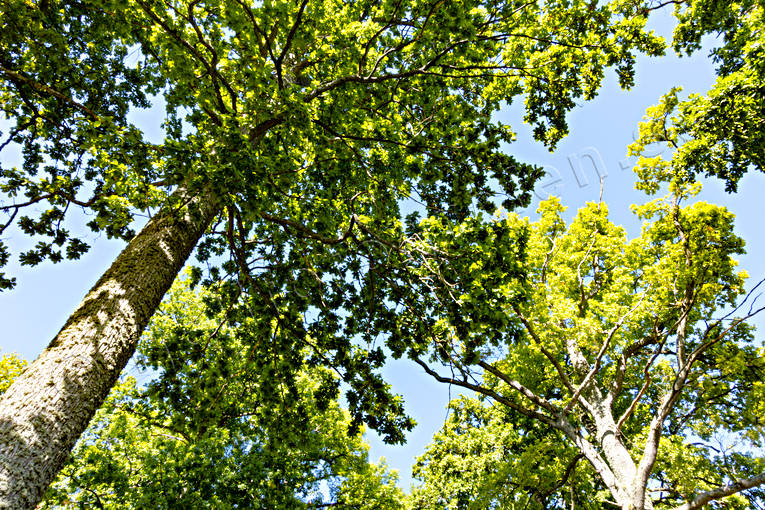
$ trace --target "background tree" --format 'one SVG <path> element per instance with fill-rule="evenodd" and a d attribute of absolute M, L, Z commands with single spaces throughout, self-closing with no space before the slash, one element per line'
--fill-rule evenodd
<path fill-rule="evenodd" d="M 421 214 L 458 222 L 474 207 L 492 211 L 495 192 L 504 193 L 507 208 L 525 203 L 539 171 L 500 152 L 500 143 L 512 141 L 512 131 L 491 118 L 501 105 L 525 92 L 527 116 L 538 138 L 552 146 L 567 130 L 565 115 L 577 99 L 594 97 L 606 67 L 615 66 L 623 87 L 632 84 L 634 51 L 661 54 L 664 42 L 646 31 L 643 6 L 621 1 L 597 6 L 589 2 L 288 2 L 264 3 L 200 1 L 166 3 L 138 0 L 27 3 L 9 0 L 3 3 L 2 103 L 4 114 L 15 122 L 5 143 L 21 143 L 25 161 L 21 169 L 2 169 L 8 223 L 42 241 L 22 257 L 23 264 L 79 256 L 86 248 L 84 241 L 65 227 L 67 212 L 78 207 L 97 212 L 91 229 L 130 239 L 130 221 L 138 211 L 161 207 L 94 288 L 49 347 L 5 394 L 0 406 L 3 504 L 20 508 L 34 505 L 128 361 L 150 316 L 203 232 L 212 224 L 199 254 L 225 263 L 209 279 L 235 274 L 221 292 L 222 307 L 246 290 L 251 312 L 274 318 L 290 335 L 278 339 L 284 353 L 314 348 L 313 364 L 334 364 L 350 382 L 354 425 L 364 420 L 394 442 L 411 425 L 374 370 L 382 363 L 382 350 L 365 342 L 373 337 L 375 310 L 368 309 L 368 326 L 358 345 L 348 341 L 357 319 L 337 312 L 351 302 L 380 303 L 373 292 L 361 297 L 355 281 L 403 242 L 401 202 L 411 198 L 422 204 Z M 161 91 L 167 110 L 164 143 L 150 144 L 126 121 L 126 113 Z M 0 263 L 10 255 L 3 247 Z"/>
<path fill-rule="evenodd" d="M 12 382 L 23 370 L 27 362 L 19 358 L 15 353 L 3 355 L 0 359 L 0 392 L 4 392 Z"/>
<path fill-rule="evenodd" d="M 397 476 L 382 463 L 374 465 L 367 460 L 368 447 L 358 435 L 348 436 L 349 415 L 334 402 L 322 411 L 317 410 L 311 396 L 311 378 L 304 377 L 299 380 L 303 420 L 299 429 L 295 420 L 276 423 L 256 419 L 256 410 L 239 425 L 207 423 L 205 432 L 181 430 L 178 416 L 154 409 L 148 395 L 129 378 L 117 385 L 73 450 L 70 459 L 46 494 L 41 508 L 320 508 L 337 505 L 353 508 L 403 508 L 404 496 L 396 485 Z"/>
<path fill-rule="evenodd" d="M 744 291 L 745 272 L 737 273 L 734 255 L 743 252 L 744 242 L 733 233 L 733 215 L 723 208 L 701 202 L 682 206 L 698 192 L 701 185 L 673 182 L 668 195 L 633 209 L 644 222 L 641 236 L 629 241 L 623 228 L 610 223 L 605 203 L 588 203 L 567 227 L 560 214 L 564 209 L 555 198 L 540 204 L 540 220 L 530 224 L 514 216 L 495 219 L 496 229 L 527 231 L 526 253 L 524 278 L 501 277 L 490 270 L 495 257 L 504 255 L 493 238 L 471 243 L 469 260 L 429 266 L 418 274 L 422 283 L 435 282 L 430 292 L 400 300 L 427 329 L 417 329 L 431 338 L 432 349 L 408 353 L 437 380 L 472 390 L 481 398 L 454 403 L 456 411 L 417 467 L 426 485 L 416 493 L 436 507 L 438 501 L 467 502 L 471 496 L 498 504 L 527 503 L 540 507 L 568 505 L 589 493 L 589 505 L 608 500 L 624 509 L 673 508 L 693 509 L 732 495 L 725 504 L 743 501 L 737 494 L 765 483 L 765 461 L 758 453 L 762 445 L 763 347 L 753 344 L 752 328 L 745 321 L 759 311 L 751 296 Z M 451 462 L 467 470 L 445 484 L 444 465 Z M 420 250 L 443 246 L 443 239 L 459 235 L 424 238 Z M 745 496 L 761 504 L 759 489 Z M 535 459 L 536 463 L 518 464 L 512 457 Z M 492 443 L 503 446 L 493 456 L 489 452 Z M 402 330 L 413 326 L 401 321 Z"/>

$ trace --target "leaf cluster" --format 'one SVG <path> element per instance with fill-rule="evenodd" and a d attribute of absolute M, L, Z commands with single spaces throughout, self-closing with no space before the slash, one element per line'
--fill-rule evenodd
<path fill-rule="evenodd" d="M 677 4 L 675 14 L 679 22 L 674 32 L 674 47 L 677 52 L 691 53 L 701 48 L 702 37 L 713 33 L 717 37 L 711 52 L 712 59 L 717 65 L 717 80 L 706 95 L 695 94 L 681 100 L 680 88 L 674 88 L 655 106 L 648 109 L 644 122 L 640 124 L 640 137 L 630 148 L 630 154 L 640 156 L 645 147 L 652 144 L 665 144 L 673 154 L 667 162 L 661 157 L 649 158 L 641 157 L 637 165 L 638 174 L 649 190 L 655 187 L 652 175 L 670 172 L 679 180 L 692 182 L 697 175 L 718 177 L 725 182 L 726 190 L 733 193 L 744 174 L 751 170 L 762 170 L 765 159 L 765 141 L 761 130 L 765 117 L 763 79 L 765 75 L 765 54 L 762 33 L 765 26 L 763 4 L 756 1 L 717 2 L 703 0 Z"/>

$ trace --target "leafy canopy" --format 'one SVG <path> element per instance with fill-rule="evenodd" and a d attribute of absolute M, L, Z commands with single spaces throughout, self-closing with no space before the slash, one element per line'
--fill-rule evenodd
<path fill-rule="evenodd" d="M 487 228 L 471 220 L 465 228 L 456 225 L 475 211 L 493 212 L 499 199 L 507 209 L 526 204 L 541 169 L 517 161 L 502 149 L 515 138 L 510 127 L 493 120 L 493 113 L 522 95 L 537 138 L 551 147 L 567 132 L 566 115 L 577 98 L 594 98 L 607 68 L 615 68 L 623 87 L 633 84 L 635 53 L 661 54 L 665 43 L 645 28 L 647 9 L 629 0 L 598 4 L 579 0 L 443 2 L 434 0 L 293 2 L 109 0 L 53 1 L 2 0 L 3 23 L 18 30 L 2 30 L 1 106 L 12 127 L 1 144 L 20 143 L 25 162 L 19 167 L 0 167 L 1 209 L 8 215 L 2 231 L 17 227 L 38 244 L 19 255 L 23 265 L 79 257 L 87 248 L 86 236 L 69 228 L 68 216 L 78 208 L 93 216 L 90 229 L 128 240 L 135 216 L 162 205 L 176 188 L 219 204 L 220 216 L 199 246 L 198 257 L 211 266 L 206 282 L 226 281 L 214 306 L 273 318 L 284 333 L 275 347 L 300 359 L 305 348 L 313 349 L 312 365 L 333 365 L 351 385 L 349 398 L 356 426 L 365 421 L 391 441 L 401 441 L 411 423 L 376 371 L 384 357 L 375 332 L 388 337 L 397 356 L 408 342 L 425 339 L 398 335 L 395 314 L 384 302 L 396 298 L 375 283 L 381 271 L 398 275 L 397 292 L 411 292 L 409 239 L 435 227 L 483 236 Z M 152 101 L 165 105 L 164 140 L 152 143 L 130 122 L 127 113 Z M 10 248 L 0 243 L 0 264 L 10 259 Z M 1 276 L 0 287 L 13 286 L 12 276 Z M 364 314 L 343 313 L 364 302 Z M 417 209 L 405 219 L 403 205 Z"/>
<path fill-rule="evenodd" d="M 762 409 L 765 350 L 755 342 L 747 319 L 759 310 L 750 307 L 744 289 L 745 272 L 737 272 L 734 256 L 743 252 L 744 242 L 733 232 L 733 215 L 724 208 L 702 202 L 685 204 L 700 190 L 700 184 L 673 184 L 670 194 L 633 209 L 644 222 L 640 237 L 629 240 L 623 228 L 611 223 L 604 203 L 591 203 L 579 210 L 569 226 L 562 220 L 563 207 L 555 197 L 540 204 L 538 221 L 531 223 L 512 216 L 494 222 L 511 223 L 528 232 L 524 279 L 497 288 L 497 294 L 524 294 L 525 300 L 501 304 L 458 293 L 452 298 L 464 308 L 483 307 L 485 316 L 503 314 L 505 327 L 498 320 L 459 331 L 463 317 L 442 313 L 432 324 L 433 349 L 414 358 L 437 379 L 473 390 L 477 396 L 452 402 L 453 413 L 414 470 L 424 483 L 413 495 L 426 508 L 483 508 L 492 506 L 541 508 L 579 506 L 596 509 L 607 500 L 627 509 L 634 502 L 632 494 L 642 492 L 646 508 L 671 508 L 744 479 L 760 480 L 765 469 Z M 760 489 L 736 495 L 744 486 L 712 497 L 728 497 L 725 504 L 763 503 Z M 474 349 L 474 335 L 499 339 Z M 481 248 L 492 253 L 496 246 L 490 242 Z"/>
<path fill-rule="evenodd" d="M 762 34 L 765 29 L 765 6 L 760 2 L 751 0 L 728 2 L 698 0 L 678 3 L 675 14 L 679 22 L 674 33 L 674 50 L 689 53 L 699 49 L 704 35 L 715 34 L 719 40 L 710 54 L 717 67 L 717 80 L 706 95 L 693 94 L 682 101 L 679 88 L 674 88 L 655 106 L 649 109 L 640 129 L 639 139 L 629 148 L 632 155 L 640 155 L 646 145 L 657 143 L 665 144 L 670 148 L 672 156 L 668 162 L 659 157 L 642 159 L 637 166 L 646 169 L 639 174 L 646 183 L 652 181 L 650 174 L 665 176 L 671 174 L 675 179 L 692 180 L 697 175 L 718 177 L 725 182 L 727 191 L 735 191 L 742 176 L 749 170 L 765 170 L 765 140 L 762 127 L 765 120 L 765 54 Z"/>
<path fill-rule="evenodd" d="M 397 215 L 397 201 L 416 194 L 431 209 L 462 216 L 473 201 L 490 209 L 491 179 L 506 193 L 508 207 L 525 203 L 538 171 L 500 152 L 498 144 L 512 141 L 512 130 L 490 119 L 504 102 L 526 93 L 527 117 L 539 139 L 553 145 L 568 131 L 564 116 L 578 97 L 593 98 L 607 66 L 616 66 L 623 86 L 633 83 L 634 50 L 661 53 L 663 41 L 642 31 L 646 20 L 629 1 L 595 7 L 585 2 L 439 2 L 414 0 L 393 2 L 273 2 L 213 1 L 85 0 L 78 2 L 2 0 L 3 23 L 0 102 L 11 127 L 1 146 L 20 144 L 24 161 L 21 168 L 3 166 L 0 176 L 10 222 L 40 243 L 20 255 L 23 265 L 78 257 L 89 248 L 82 236 L 67 229 L 64 219 L 76 206 L 96 212 L 89 228 L 129 240 L 134 213 L 158 205 L 167 190 L 196 183 L 211 188 L 242 217 L 242 239 L 254 230 L 293 221 L 328 238 L 345 229 L 353 214 L 382 220 Z M 164 143 L 149 143 L 126 116 L 131 109 L 146 108 L 159 93 L 166 110 Z M 4 244 L 2 262 L 11 255 Z M 4 276 L 4 288 L 14 281 Z"/>

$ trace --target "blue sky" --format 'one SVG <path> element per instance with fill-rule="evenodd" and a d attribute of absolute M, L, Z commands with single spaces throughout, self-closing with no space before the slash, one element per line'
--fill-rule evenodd
<path fill-rule="evenodd" d="M 530 129 L 521 123 L 522 104 L 512 104 L 497 117 L 512 126 L 518 134 L 518 141 L 506 149 L 520 160 L 546 166 L 548 173 L 536 188 L 533 203 L 523 214 L 533 215 L 540 198 L 555 193 L 569 208 L 569 217 L 587 201 L 597 201 L 600 194 L 600 177 L 604 176 L 603 202 L 607 202 L 613 221 L 624 225 L 631 236 L 639 234 L 639 224 L 629 210 L 630 204 L 644 202 L 645 196 L 634 190 L 634 176 L 631 171 L 632 160 L 626 159 L 626 148 L 633 140 L 643 113 L 673 86 L 681 85 L 686 93 L 705 93 L 715 78 L 713 65 L 702 50 L 691 58 L 679 58 L 671 53 L 660 59 L 640 59 L 637 66 L 636 86 L 630 91 L 622 91 L 610 72 L 598 98 L 576 108 L 569 116 L 571 134 L 562 141 L 554 155 L 532 140 Z M 91 235 L 92 249 L 79 262 L 23 268 L 11 263 L 5 270 L 17 278 L 18 286 L 13 291 L 0 293 L 0 347 L 3 353 L 13 351 L 31 361 L 45 348 L 86 293 L 122 248 L 124 243 Z M 384 372 L 396 391 L 404 395 L 409 410 L 418 423 L 405 446 L 388 446 L 370 434 L 372 460 L 385 456 L 389 465 L 399 470 L 402 488 L 409 488 L 411 465 L 444 421 L 448 399 L 457 395 L 457 390 L 433 381 L 412 363 L 401 360 L 390 363 Z M 761 226 L 761 190 L 765 189 L 765 175 L 758 173 L 745 176 L 736 195 L 724 194 L 721 182 L 708 181 L 699 199 L 725 205 L 737 215 L 737 231 L 747 242 L 747 254 L 739 258 L 741 267 L 749 272 L 752 285 L 765 275 L 765 240 Z M 145 132 L 158 135 L 161 118 L 154 109 L 135 113 L 134 120 Z M 17 249 L 24 246 L 27 241 L 12 233 L 4 237 Z M 13 164 L 15 156 L 10 150 L 0 154 L 2 164 Z M 657 29 L 666 34 L 670 26 L 668 17 L 658 19 Z"/>

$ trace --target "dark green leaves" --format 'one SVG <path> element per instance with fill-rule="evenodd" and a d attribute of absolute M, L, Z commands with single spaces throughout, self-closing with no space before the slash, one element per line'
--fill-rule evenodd
<path fill-rule="evenodd" d="M 210 311 L 202 300 L 203 295 L 177 282 L 143 339 L 137 366 L 151 369 L 149 381 L 140 387 L 131 377 L 118 384 L 76 447 L 70 461 L 47 494 L 44 508 L 75 504 L 113 509 L 132 508 L 310 508 L 334 504 L 357 508 L 402 508 L 402 495 L 395 485 L 395 475 L 383 464 L 368 463 L 366 446 L 361 439 L 361 431 L 337 402 L 337 377 L 327 369 L 308 366 L 303 354 L 291 359 L 277 350 L 276 330 L 268 338 L 269 319 L 244 318 L 235 310 Z M 10 370 L 6 378 L 13 378 L 14 359 L 3 360 Z"/>

